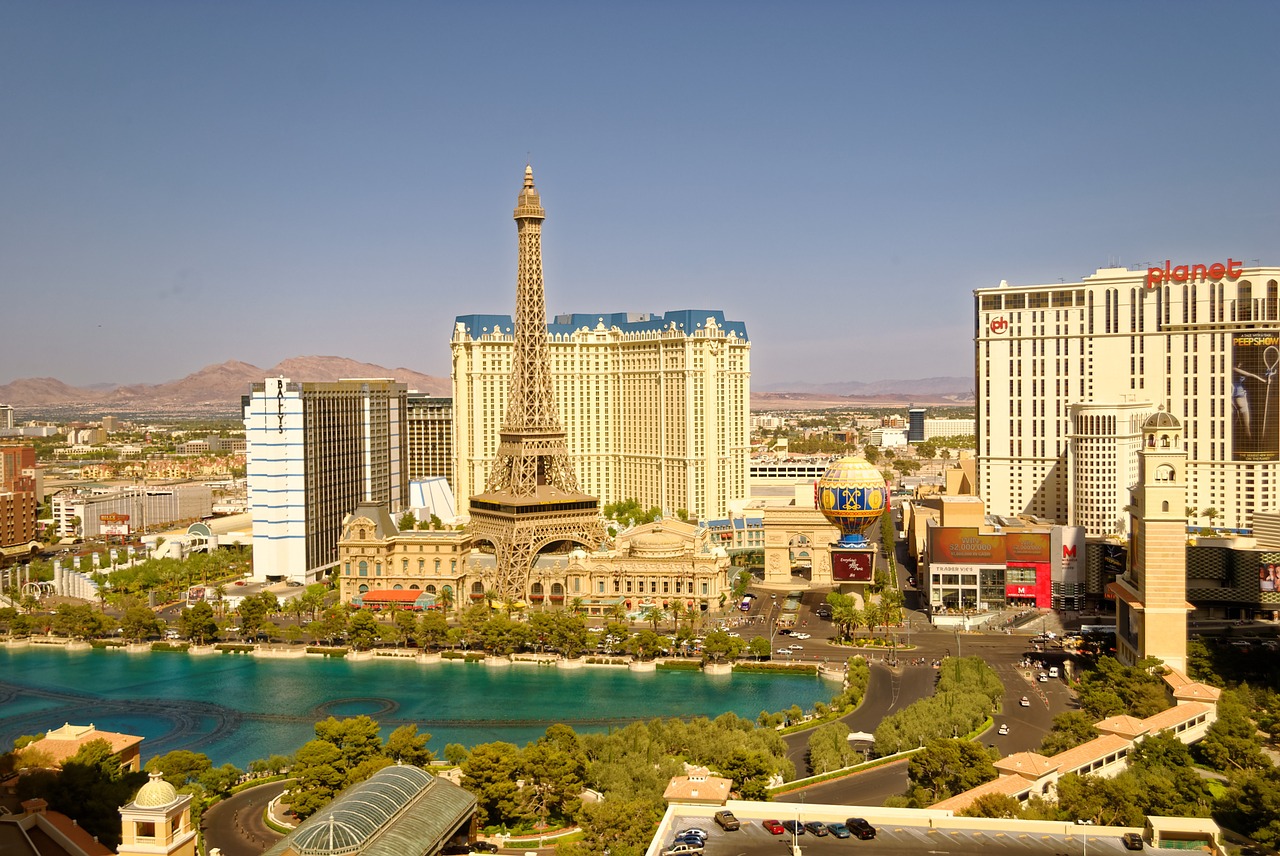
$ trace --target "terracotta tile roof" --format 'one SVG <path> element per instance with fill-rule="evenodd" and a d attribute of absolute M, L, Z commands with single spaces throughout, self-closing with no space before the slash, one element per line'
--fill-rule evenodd
<path fill-rule="evenodd" d="M 97 730 L 94 725 L 77 726 L 68 724 L 48 732 L 45 737 L 29 745 L 50 756 L 55 764 L 59 765 L 76 754 L 82 746 L 94 740 L 101 739 L 106 741 L 114 754 L 119 754 L 142 743 L 143 737 Z"/>
<path fill-rule="evenodd" d="M 994 763 L 995 768 L 1003 774 L 1017 775 L 1032 780 L 1038 779 L 1058 768 L 1058 763 L 1056 757 L 1052 759 L 1041 754 L 1030 752 L 1021 752 L 1001 758 Z"/>
<path fill-rule="evenodd" d="M 101 843 L 93 836 L 67 816 L 58 812 L 46 812 L 42 818 L 74 844 L 87 856 L 112 856 L 113 851 Z"/>
<path fill-rule="evenodd" d="M 732 785 L 731 779 L 714 776 L 677 776 L 672 778 L 662 796 L 669 802 L 691 802 L 723 804 L 728 798 Z"/>
<path fill-rule="evenodd" d="M 1143 720 L 1127 715 L 1117 715 L 1095 723 L 1095 728 L 1105 734 L 1113 734 L 1131 739 L 1147 732 L 1147 728 Z"/>
<path fill-rule="evenodd" d="M 1149 733 L 1153 733 L 1172 728 L 1183 723 L 1188 722 L 1203 714 L 1211 712 L 1215 709 L 1215 705 L 1202 702 L 1189 702 L 1166 709 L 1143 720 Z"/>
<path fill-rule="evenodd" d="M 1111 734 L 1105 734 L 1081 745 L 1057 754 L 1052 759 L 1058 766 L 1062 774 L 1070 773 L 1094 761 L 1100 760 L 1113 753 L 1127 749 L 1132 744 L 1128 739 Z"/>
<path fill-rule="evenodd" d="M 1216 702 L 1222 693 L 1220 689 L 1200 683 L 1188 683 L 1174 690 L 1175 699 L 1181 701 L 1199 701 Z"/>
<path fill-rule="evenodd" d="M 930 809 L 935 809 L 959 811 L 969 806 L 979 798 L 988 794 L 999 794 L 1016 797 L 1032 788 L 1032 783 L 1019 775 L 1004 775 L 957 795 L 929 806 Z"/>

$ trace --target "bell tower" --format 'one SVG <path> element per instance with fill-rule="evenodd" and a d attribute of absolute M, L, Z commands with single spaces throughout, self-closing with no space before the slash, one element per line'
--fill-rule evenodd
<path fill-rule="evenodd" d="M 518 260 L 513 356 L 506 413 L 500 429 L 499 446 L 483 493 L 470 498 L 470 518 L 475 539 L 493 544 L 497 568 L 495 594 L 503 600 L 526 600 L 530 571 L 540 552 L 564 552 L 578 545 L 594 551 L 606 538 L 599 508 L 599 500 L 580 491 L 554 395 L 548 346 L 541 249 L 541 225 L 546 216 L 533 180 L 532 166 L 527 166 L 513 216 L 517 224 Z"/>
<path fill-rule="evenodd" d="M 1162 409 L 1146 419 L 1141 428 L 1142 446 L 1138 454 L 1138 483 L 1131 491 L 1132 501 L 1128 508 L 1131 524 L 1127 573 L 1109 586 L 1117 598 L 1117 655 L 1121 661 L 1131 664 L 1150 656 L 1181 672 L 1186 670 L 1187 613 L 1193 608 L 1186 598 L 1186 479 L 1187 459 L 1181 422 Z"/>

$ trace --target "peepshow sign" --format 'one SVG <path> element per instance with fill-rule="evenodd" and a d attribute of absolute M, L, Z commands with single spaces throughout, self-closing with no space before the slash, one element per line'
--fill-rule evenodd
<path fill-rule="evenodd" d="M 1232 417 L 1232 444 L 1234 460 L 1252 462 L 1280 460 L 1280 342 L 1280 333 L 1252 331 L 1232 335 L 1232 359 L 1230 404 Z"/>
<path fill-rule="evenodd" d="M 849 550 L 831 549 L 832 567 L 832 578 L 837 581 L 870 582 L 873 578 L 873 552 L 864 550 Z"/>
<path fill-rule="evenodd" d="M 1005 535 L 979 534 L 977 528 L 943 527 L 936 527 L 929 530 L 931 563 L 982 565 L 1002 565 L 1006 563 Z"/>

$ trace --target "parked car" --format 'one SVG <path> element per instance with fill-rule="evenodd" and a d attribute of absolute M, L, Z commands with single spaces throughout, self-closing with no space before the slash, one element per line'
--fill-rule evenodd
<path fill-rule="evenodd" d="M 677 838 L 694 836 L 699 839 L 704 843 L 709 836 L 709 834 L 706 830 L 699 828 L 689 828 L 676 833 Z"/>
<path fill-rule="evenodd" d="M 853 835 L 862 840 L 874 839 L 876 835 L 876 828 L 863 818 L 849 818 L 844 822 Z"/>
<path fill-rule="evenodd" d="M 1144 846 L 1144 841 L 1140 833 L 1129 832 L 1131 833 L 1125 833 L 1121 836 L 1123 845 L 1126 849 L 1138 851 L 1143 850 Z"/>
<path fill-rule="evenodd" d="M 499 848 L 497 845 L 489 841 L 478 840 L 471 844 L 471 851 L 473 852 L 494 854 L 498 852 Z"/>
<path fill-rule="evenodd" d="M 851 834 L 850 831 L 845 824 L 838 822 L 827 823 L 827 827 L 831 835 L 839 839 L 849 838 Z"/>
<path fill-rule="evenodd" d="M 678 835 L 673 839 L 672 846 L 679 844 L 689 844 L 700 848 L 705 847 L 706 840 L 702 837 L 690 834 L 691 835 Z"/>
<path fill-rule="evenodd" d="M 735 831 L 739 830 L 741 826 L 740 822 L 732 812 L 725 810 L 721 810 L 714 813 L 714 821 L 726 831 Z"/>
<path fill-rule="evenodd" d="M 683 842 L 678 842 L 662 851 L 664 856 L 700 856 L 705 852 L 705 848 L 700 844 L 694 844 Z"/>
<path fill-rule="evenodd" d="M 782 822 L 782 826 L 787 833 L 794 835 L 802 835 L 806 833 L 804 827 L 799 821 L 790 819 Z"/>
<path fill-rule="evenodd" d="M 762 821 L 762 826 L 773 835 L 780 835 L 786 831 L 780 822 L 775 819 L 767 819 Z"/>
<path fill-rule="evenodd" d="M 827 836 L 830 833 L 823 822 L 811 821 L 803 824 L 805 831 L 816 836 L 821 837 Z"/>

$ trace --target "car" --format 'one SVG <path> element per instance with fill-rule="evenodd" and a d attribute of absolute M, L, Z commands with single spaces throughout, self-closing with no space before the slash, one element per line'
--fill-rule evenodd
<path fill-rule="evenodd" d="M 246 585 L 246 581 L 244 580 L 239 580 L 235 581 L 234 585 L 238 586 L 242 586 Z"/>
<path fill-rule="evenodd" d="M 876 835 L 876 828 L 863 818 L 850 818 L 845 821 L 845 824 L 853 835 L 862 840 L 874 839 Z"/>
<path fill-rule="evenodd" d="M 471 851 L 474 852 L 494 854 L 498 852 L 499 848 L 497 845 L 489 841 L 478 840 L 471 844 Z"/>
<path fill-rule="evenodd" d="M 833 615 L 832 609 L 821 607 L 815 610 L 815 615 L 819 618 L 825 620 L 830 620 Z"/>
<path fill-rule="evenodd" d="M 1027 696 L 1022 696 L 1020 702 L 1020 706 L 1025 707 L 1029 707 L 1030 703 Z"/>
<path fill-rule="evenodd" d="M 787 820 L 782 822 L 782 826 L 786 832 L 796 836 L 805 834 L 804 826 L 797 820 Z"/>
<path fill-rule="evenodd" d="M 443 856 L 463 856 L 470 853 L 470 846 L 465 843 L 452 843 L 444 846 L 440 851 Z"/>
<path fill-rule="evenodd" d="M 676 838 L 695 837 L 699 839 L 704 843 L 710 834 L 705 830 L 700 828 L 689 828 L 676 833 Z"/>
<path fill-rule="evenodd" d="M 739 830 L 741 826 L 740 822 L 732 812 L 725 810 L 721 810 L 714 813 L 714 821 L 726 831 L 735 831 Z"/>
<path fill-rule="evenodd" d="M 694 835 L 678 835 L 673 839 L 672 846 L 680 844 L 686 844 L 701 848 L 705 847 L 706 840 L 700 836 Z"/>
<path fill-rule="evenodd" d="M 829 832 L 824 823 L 816 821 L 812 821 L 802 824 L 805 831 L 818 837 L 828 836 Z"/>
<path fill-rule="evenodd" d="M 286 587 L 301 587 L 304 585 L 302 582 L 295 580 L 290 580 L 286 582 Z"/>
<path fill-rule="evenodd" d="M 851 834 L 849 829 L 845 824 L 838 822 L 831 822 L 826 825 L 831 835 L 839 839 L 849 838 Z"/>
<path fill-rule="evenodd" d="M 774 835 L 781 835 L 786 831 L 780 822 L 775 819 L 767 819 L 762 821 L 762 826 L 769 832 Z"/>
<path fill-rule="evenodd" d="M 998 730 L 998 734 L 1002 736 L 1008 735 L 1010 732 L 1009 725 L 1006 723 L 1002 723 Z"/>
<path fill-rule="evenodd" d="M 670 847 L 662 851 L 663 856 L 701 856 L 705 851 L 704 845 L 698 844 L 693 844 L 685 842 L 676 842 Z"/>
<path fill-rule="evenodd" d="M 1144 841 L 1140 833 L 1133 832 L 1122 834 L 1121 839 L 1123 844 L 1126 849 L 1139 851 L 1144 848 Z"/>
<path fill-rule="evenodd" d="M 1049 678 L 1048 674 L 1043 672 L 1039 674 L 1038 679 L 1039 682 L 1048 682 Z"/>

